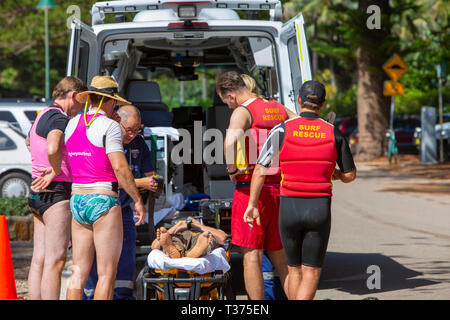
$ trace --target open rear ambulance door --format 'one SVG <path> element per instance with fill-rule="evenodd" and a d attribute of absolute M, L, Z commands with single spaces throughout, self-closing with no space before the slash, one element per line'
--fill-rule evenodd
<path fill-rule="evenodd" d="M 293 111 L 298 113 L 299 107 L 297 100 L 299 89 L 304 82 L 312 79 L 310 61 L 306 37 L 305 33 L 303 16 L 300 12 L 298 15 L 284 24 L 281 31 L 280 40 L 280 53 L 281 57 L 280 61 L 282 72 L 282 93 L 285 106 Z"/>
<path fill-rule="evenodd" d="M 93 77 L 98 73 L 97 48 L 97 38 L 92 28 L 75 18 L 71 22 L 71 38 L 70 42 L 66 76 L 75 76 L 83 80 L 86 85 L 89 85 Z"/>

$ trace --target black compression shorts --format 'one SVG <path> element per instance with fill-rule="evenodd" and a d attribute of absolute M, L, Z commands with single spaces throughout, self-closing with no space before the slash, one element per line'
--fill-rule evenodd
<path fill-rule="evenodd" d="M 279 226 L 281 238 L 286 256 L 287 262 L 289 266 L 298 266 L 303 265 L 313 267 L 322 267 L 323 262 L 327 248 L 331 224 L 331 197 L 321 197 L 309 198 L 281 196 L 280 201 Z"/>
<path fill-rule="evenodd" d="M 52 181 L 46 190 L 50 190 L 54 192 L 41 192 L 37 193 L 33 191 L 28 199 L 28 204 L 32 213 L 38 217 L 42 217 L 47 209 L 58 202 L 66 200 L 70 200 L 71 192 L 71 187 L 72 183 L 68 182 L 56 181 Z"/>

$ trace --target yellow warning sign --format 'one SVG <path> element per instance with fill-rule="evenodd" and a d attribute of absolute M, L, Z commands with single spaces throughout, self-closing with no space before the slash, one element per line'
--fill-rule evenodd
<path fill-rule="evenodd" d="M 402 83 L 394 81 L 385 81 L 384 84 L 384 95 L 387 96 L 403 96 L 404 94 L 404 89 L 405 85 Z"/>
<path fill-rule="evenodd" d="M 382 68 L 394 82 L 398 81 L 400 78 L 402 76 L 407 72 L 408 68 L 404 61 L 396 54 L 384 64 Z"/>

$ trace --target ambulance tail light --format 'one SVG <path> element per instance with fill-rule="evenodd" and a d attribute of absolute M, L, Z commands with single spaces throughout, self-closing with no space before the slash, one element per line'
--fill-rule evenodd
<path fill-rule="evenodd" d="M 171 28 L 190 27 L 199 27 L 197 28 L 207 27 L 209 26 L 208 23 L 204 22 L 194 22 L 187 20 L 188 21 L 180 22 L 173 22 L 168 24 L 168 27 Z"/>

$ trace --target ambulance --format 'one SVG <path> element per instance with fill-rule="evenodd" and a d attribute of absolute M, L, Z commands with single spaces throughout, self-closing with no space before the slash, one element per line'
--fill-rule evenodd
<path fill-rule="evenodd" d="M 234 70 L 251 75 L 256 80 L 260 93 L 266 97 L 274 99 L 298 114 L 299 108 L 296 97 L 302 83 L 311 79 L 311 71 L 307 40 L 305 34 L 305 22 L 301 13 L 283 24 L 281 2 L 276 0 L 197 0 L 193 1 L 155 0 L 100 1 L 93 5 L 91 12 L 92 21 L 90 26 L 75 18 L 71 22 L 71 37 L 68 56 L 67 74 L 79 77 L 88 85 L 95 75 L 109 75 L 115 78 L 119 86 L 119 94 L 129 100 L 141 110 L 144 128 L 143 133 L 154 152 L 158 173 L 164 177 L 165 192 L 166 198 L 181 193 L 185 198 L 184 210 L 206 216 L 208 211 L 214 218 L 217 226 L 221 226 L 229 218 L 234 187 L 228 176 L 224 162 L 208 163 L 194 154 L 195 149 L 205 149 L 208 143 L 201 135 L 209 129 L 216 129 L 225 134 L 231 112 L 215 93 L 215 87 L 206 81 L 228 70 Z M 182 132 L 191 132 L 193 138 L 190 143 L 192 158 L 180 165 L 173 163 L 172 150 L 184 139 L 180 137 Z M 175 94 L 178 100 L 173 104 Z M 190 103 L 184 97 L 191 97 Z M 198 132 L 201 138 L 194 137 Z M 199 85 L 191 85 L 197 81 Z"/>

